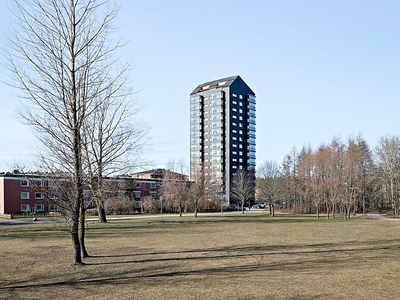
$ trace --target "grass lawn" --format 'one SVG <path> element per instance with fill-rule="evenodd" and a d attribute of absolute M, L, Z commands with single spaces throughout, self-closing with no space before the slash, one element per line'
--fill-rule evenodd
<path fill-rule="evenodd" d="M 72 266 L 72 243 L 63 225 L 44 224 L 0 226 L 0 299 L 259 299 L 398 299 L 397 290 L 400 283 L 400 222 L 358 218 L 345 221 L 340 218 L 328 220 L 324 218 L 279 215 L 273 218 L 265 214 L 233 214 L 224 216 L 178 217 L 171 217 L 147 219 L 113 220 L 106 224 L 88 223 L 86 243 L 91 258 L 84 259 L 85 266 Z"/>

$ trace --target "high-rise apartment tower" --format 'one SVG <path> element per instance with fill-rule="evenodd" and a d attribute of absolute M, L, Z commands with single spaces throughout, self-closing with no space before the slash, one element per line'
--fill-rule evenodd
<path fill-rule="evenodd" d="M 255 182 L 256 136 L 256 99 L 255 94 L 239 75 L 203 83 L 197 86 L 190 95 L 190 122 L 191 128 L 190 157 L 191 176 L 193 180 L 199 171 L 203 172 L 206 177 L 210 178 L 213 184 L 218 187 L 218 193 L 226 205 L 235 203 L 235 199 L 231 199 L 230 192 L 232 175 L 240 170 L 247 171 L 250 177 Z"/>

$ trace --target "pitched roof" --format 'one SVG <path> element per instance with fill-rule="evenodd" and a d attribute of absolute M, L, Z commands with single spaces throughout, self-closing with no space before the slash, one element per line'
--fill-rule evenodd
<path fill-rule="evenodd" d="M 140 172 L 133 173 L 136 174 L 140 174 L 144 175 L 146 174 L 159 175 L 163 175 L 163 174 L 165 170 L 166 169 L 157 168 L 159 169 L 153 169 Z"/>
<path fill-rule="evenodd" d="M 242 78 L 238 75 L 234 75 L 236 76 L 232 76 L 215 80 L 204 83 L 199 85 L 194 89 L 190 95 L 196 94 L 204 90 L 208 90 L 216 88 L 222 88 L 230 86 L 234 81 L 238 79 L 244 82 Z"/>
<path fill-rule="evenodd" d="M 166 171 L 182 177 L 183 178 L 189 177 L 187 175 L 171 171 L 171 170 L 159 168 L 157 169 L 153 169 L 145 171 L 133 173 L 132 176 L 132 177 L 137 178 L 141 178 L 137 176 L 140 176 L 149 175 L 153 178 L 159 178 L 163 177 Z"/>

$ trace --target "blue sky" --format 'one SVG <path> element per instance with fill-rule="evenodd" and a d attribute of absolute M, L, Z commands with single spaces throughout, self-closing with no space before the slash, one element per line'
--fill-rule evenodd
<path fill-rule="evenodd" d="M 147 120 L 151 128 L 152 149 L 147 150 L 144 157 L 153 162 L 151 167 L 165 167 L 170 159 L 189 161 L 189 94 L 198 84 L 227 76 L 240 75 L 257 95 L 257 164 L 267 160 L 282 161 L 284 156 L 294 147 L 299 149 L 308 143 L 314 148 L 338 135 L 345 141 L 349 135 L 361 134 L 374 149 L 380 137 L 387 134 L 398 135 L 400 127 L 400 11 L 400 1 L 323 0 L 281 1 L 258 0 L 238 1 L 173 1 L 144 1 L 126 0 L 116 2 L 122 6 L 115 24 L 119 29 L 114 36 L 129 41 L 123 52 L 123 58 L 132 62 L 131 77 L 137 100 L 144 108 L 137 117 Z M 0 83 L 1 129 L 0 171 L 12 170 L 13 160 L 32 160 L 32 150 L 39 147 L 28 128 L 18 122 L 15 112 L 20 100 L 13 97 L 9 88 Z M 6 1 L 0 2 L 0 27 L 6 31 L 10 23 Z"/>

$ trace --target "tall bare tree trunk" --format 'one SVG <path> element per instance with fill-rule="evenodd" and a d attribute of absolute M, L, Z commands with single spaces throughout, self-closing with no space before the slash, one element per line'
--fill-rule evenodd
<path fill-rule="evenodd" d="M 98 189 L 97 192 L 97 197 L 98 217 L 98 221 L 101 223 L 105 223 L 107 222 L 104 204 L 104 198 L 103 200 L 104 194 L 103 192 L 104 186 L 102 175 L 103 176 L 102 166 L 100 163 L 98 167 L 97 185 Z"/>
<path fill-rule="evenodd" d="M 81 250 L 79 238 L 78 230 L 78 222 L 73 220 L 72 221 L 72 222 L 70 230 L 71 238 L 72 239 L 74 254 L 73 252 L 74 257 L 74 261 L 73 259 L 74 264 L 82 264 Z M 73 216 L 74 219 L 76 217 L 78 220 L 79 216 Z"/>
<path fill-rule="evenodd" d="M 85 224 L 85 212 L 84 201 L 82 201 L 80 210 L 79 221 L 80 226 L 79 227 L 79 235 L 80 245 L 83 257 L 89 257 L 85 244 L 85 229 L 86 231 Z"/>
<path fill-rule="evenodd" d="M 104 201 L 102 200 L 100 200 L 98 206 L 98 215 L 99 219 L 97 220 L 101 223 L 103 223 L 107 222 L 106 214 L 104 205 Z"/>
<path fill-rule="evenodd" d="M 134 113 L 132 104 L 129 99 L 131 95 L 130 90 L 125 88 L 127 78 L 124 74 L 128 67 L 116 68 L 118 59 L 113 58 L 113 54 L 122 46 L 109 38 L 111 23 L 118 12 L 108 0 L 66 0 L 60 1 L 46 0 L 13 1 L 14 28 L 10 32 L 9 44 L 10 48 L 7 54 L 9 58 L 8 68 L 15 76 L 10 76 L 11 86 L 20 90 L 23 103 L 20 113 L 26 123 L 30 125 L 44 148 L 39 152 L 48 174 L 52 174 L 66 182 L 63 192 L 64 211 L 68 220 L 74 255 L 73 260 L 75 264 L 82 264 L 81 250 L 85 251 L 84 240 L 79 237 L 80 233 L 84 239 L 84 228 L 83 189 L 87 175 L 86 169 L 94 165 L 95 152 L 88 155 L 88 161 L 84 164 L 84 144 L 98 140 L 89 132 L 84 132 L 92 125 L 91 121 L 101 114 L 115 126 L 108 126 L 108 140 L 111 146 L 107 148 L 107 157 L 102 160 L 107 161 L 109 169 L 123 159 L 124 154 L 136 148 L 132 147 L 141 136 L 141 132 L 124 126 Z M 115 108 L 110 112 L 98 110 L 102 105 Z"/>
<path fill-rule="evenodd" d="M 329 205 L 328 201 L 326 201 L 326 204 L 327 216 L 328 221 L 330 218 L 330 203 Z"/>

